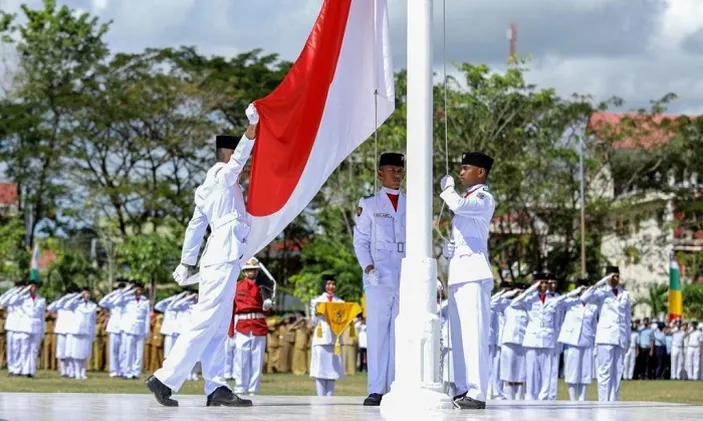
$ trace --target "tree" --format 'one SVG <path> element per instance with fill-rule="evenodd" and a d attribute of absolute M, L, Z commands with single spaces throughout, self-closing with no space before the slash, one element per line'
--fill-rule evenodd
<path fill-rule="evenodd" d="M 42 292 L 47 298 L 51 299 L 67 292 L 71 286 L 90 288 L 92 291 L 96 286 L 98 278 L 98 270 L 92 266 L 87 257 L 82 253 L 72 247 L 64 241 L 53 239 L 47 239 L 46 248 L 50 249 L 56 253 L 57 257 L 50 267 L 46 274 L 46 282 L 42 282 L 41 288 Z"/>
<path fill-rule="evenodd" d="M 110 24 L 102 24 L 85 13 L 79 15 L 64 5 L 58 9 L 55 0 L 44 0 L 41 8 L 33 9 L 26 5 L 20 6 L 27 22 L 21 25 L 15 25 L 16 16 L 2 12 L 0 31 L 5 42 L 13 42 L 19 56 L 19 68 L 14 92 L 0 102 L 0 133 L 3 139 L 0 149 L 0 159 L 6 163 L 8 168 L 7 174 L 18 186 L 21 197 L 20 205 L 30 227 L 29 248 L 33 242 L 36 227 L 41 224 L 46 226 L 60 222 L 59 201 L 68 193 L 63 172 L 65 162 L 62 158 L 66 143 L 65 131 L 70 125 L 70 115 L 75 105 L 74 100 L 94 72 L 98 62 L 108 55 L 108 50 L 103 38 Z"/>
<path fill-rule="evenodd" d="M 156 296 L 157 284 L 172 282 L 171 272 L 177 266 L 180 255 L 179 245 L 169 236 L 162 233 L 151 233 L 132 237 L 117 246 L 118 262 L 125 266 L 125 273 L 130 279 L 140 281 L 150 286 L 150 297 L 153 301 Z"/>
<path fill-rule="evenodd" d="M 25 235 L 25 228 L 23 222 L 18 216 L 7 220 L 0 220 L 0 279 L 5 280 L 14 281 L 28 278 L 29 270 L 30 255 L 28 250 L 22 246 Z"/>
<path fill-rule="evenodd" d="M 633 308 L 639 306 L 644 305 L 648 307 L 650 317 L 657 318 L 666 314 L 668 307 L 668 285 L 662 284 L 650 284 L 647 289 L 647 295 L 636 298 L 633 302 Z"/>
<path fill-rule="evenodd" d="M 684 317 L 688 319 L 695 318 L 699 320 L 703 317 L 703 284 L 688 284 L 683 287 L 683 301 Z"/>

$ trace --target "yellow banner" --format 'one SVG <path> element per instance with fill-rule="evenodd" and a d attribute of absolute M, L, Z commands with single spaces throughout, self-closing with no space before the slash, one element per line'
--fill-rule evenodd
<path fill-rule="evenodd" d="M 333 333 L 337 336 L 335 346 L 335 355 L 341 355 L 341 349 L 339 339 L 344 330 L 353 322 L 358 314 L 362 312 L 362 310 L 358 303 L 350 302 L 351 303 L 337 302 L 323 302 L 317 304 L 317 311 L 324 315 Z M 320 330 L 319 334 L 318 336 L 322 335 Z"/>
<path fill-rule="evenodd" d="M 683 312 L 682 291 L 674 291 L 670 290 L 668 294 L 668 301 L 669 307 L 668 311 L 670 318 L 677 317 L 677 318 L 682 316 Z"/>

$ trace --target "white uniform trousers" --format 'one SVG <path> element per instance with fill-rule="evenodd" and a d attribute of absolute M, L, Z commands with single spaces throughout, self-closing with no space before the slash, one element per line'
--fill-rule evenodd
<path fill-rule="evenodd" d="M 680 346 L 672 346 L 671 351 L 671 361 L 670 365 L 671 367 L 671 380 L 678 380 L 683 379 L 684 361 L 684 347 Z"/>
<path fill-rule="evenodd" d="M 120 347 L 119 354 L 120 366 L 121 370 L 120 375 L 127 377 L 131 375 L 131 368 L 128 362 L 128 339 L 129 335 L 125 332 L 120 332 Z"/>
<path fill-rule="evenodd" d="M 41 338 L 39 333 L 24 333 L 16 332 L 15 334 L 19 349 L 19 360 L 15 363 L 19 367 L 17 373 L 23 375 L 30 375 L 34 376 L 36 373 L 36 362 L 37 362 L 39 346 Z"/>
<path fill-rule="evenodd" d="M 204 391 L 207 396 L 219 387 L 229 387 L 224 376 L 224 348 L 228 330 L 232 315 L 236 281 L 239 274 L 239 263 L 234 262 L 201 267 L 198 303 L 194 306 L 187 326 L 180 334 L 168 357 L 163 363 L 163 367 L 155 372 L 154 376 L 176 393 L 185 380 L 189 378 L 196 363 L 200 360 L 205 384 Z"/>
<path fill-rule="evenodd" d="M 123 368 L 124 376 L 129 378 L 130 377 L 138 378 L 141 374 L 143 366 L 144 336 L 128 334 L 122 340 L 126 340 L 125 347 L 127 355 L 125 367 Z"/>
<path fill-rule="evenodd" d="M 383 395 L 389 391 L 395 376 L 395 321 L 399 310 L 398 291 L 390 287 L 369 285 L 365 290 L 367 315 L 366 322 L 367 346 L 367 366 L 368 370 L 367 387 L 369 394 L 375 393 Z"/>
<path fill-rule="evenodd" d="M 235 348 L 235 343 L 236 339 L 233 337 L 228 337 L 225 342 L 226 346 L 225 353 L 225 378 L 228 380 L 234 379 L 234 368 Z"/>
<path fill-rule="evenodd" d="M 505 399 L 503 387 L 503 383 L 500 379 L 501 346 L 497 345 L 490 345 L 489 350 L 491 357 L 489 392 L 489 399 Z"/>
<path fill-rule="evenodd" d="M 597 349 L 598 369 L 597 367 L 598 389 L 598 393 L 599 401 L 617 401 L 624 367 L 624 351 L 620 346 L 610 345 L 598 344 Z"/>
<path fill-rule="evenodd" d="M 9 373 L 14 374 L 19 374 L 21 370 L 21 361 L 20 357 L 21 353 L 21 344 L 18 338 L 19 338 L 20 333 L 13 331 L 6 331 L 7 362 L 8 369 Z"/>
<path fill-rule="evenodd" d="M 316 392 L 317 396 L 334 396 L 335 384 L 335 379 L 326 379 L 316 378 Z"/>
<path fill-rule="evenodd" d="M 548 400 L 551 381 L 553 348 L 534 348 L 526 347 L 525 361 L 526 363 L 526 400 Z"/>
<path fill-rule="evenodd" d="M 454 384 L 459 394 L 466 392 L 468 397 L 476 400 L 485 402 L 490 378 L 490 362 L 491 356 L 489 351 L 490 317 L 490 293 L 493 287 L 493 279 L 450 285 L 449 312 L 450 330 L 454 368 Z"/>
<path fill-rule="evenodd" d="M 124 367 L 121 364 L 122 334 L 119 332 L 115 333 L 109 333 L 108 353 L 110 377 L 114 377 L 122 375 Z"/>
<path fill-rule="evenodd" d="M 700 346 L 688 346 L 686 349 L 686 363 L 685 361 L 687 375 L 689 380 L 698 380 L 700 375 L 700 368 L 701 350 Z"/>
<path fill-rule="evenodd" d="M 625 354 L 624 359 L 623 378 L 626 380 L 632 380 L 634 376 L 634 372 L 636 360 L 636 347 L 630 346 Z"/>
<path fill-rule="evenodd" d="M 564 380 L 568 384 L 570 400 L 575 401 L 585 401 L 587 385 L 592 382 L 593 366 L 592 368 L 593 356 L 593 347 L 578 347 L 570 345 L 564 352 Z"/>
<path fill-rule="evenodd" d="M 179 334 L 172 334 L 168 335 L 164 335 L 164 358 L 168 357 L 177 339 Z"/>
<path fill-rule="evenodd" d="M 266 336 L 262 335 L 260 336 L 236 332 L 234 337 L 235 341 L 235 361 L 233 365 L 238 371 L 234 374 L 236 381 L 235 393 L 240 394 L 246 393 L 252 395 L 258 393 L 261 381 L 261 377 L 265 353 Z"/>
<path fill-rule="evenodd" d="M 557 400 L 558 386 L 559 363 L 561 352 L 561 347 L 558 343 L 557 346 L 552 350 L 551 361 L 551 372 L 549 376 L 549 385 L 548 400 Z"/>

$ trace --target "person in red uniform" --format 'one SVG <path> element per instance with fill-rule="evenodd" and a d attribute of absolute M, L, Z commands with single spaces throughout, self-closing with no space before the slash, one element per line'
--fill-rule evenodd
<path fill-rule="evenodd" d="M 229 331 L 229 336 L 235 339 L 234 375 L 236 384 L 234 393 L 253 395 L 257 394 L 259 389 L 265 353 L 265 346 L 268 329 L 265 318 L 270 313 L 272 306 L 272 286 L 265 277 L 259 277 L 259 261 L 255 258 L 251 258 L 243 268 L 244 278 L 237 281 L 232 320 Z"/>

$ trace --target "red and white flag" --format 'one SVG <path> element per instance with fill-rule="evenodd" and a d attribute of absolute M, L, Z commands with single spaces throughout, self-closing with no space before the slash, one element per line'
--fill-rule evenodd
<path fill-rule="evenodd" d="M 281 84 L 268 96 L 254 102 L 260 116 L 257 138 L 253 153 L 247 207 L 252 223 L 244 259 L 254 255 L 279 235 L 287 225 L 305 209 L 338 165 L 372 134 L 392 113 L 395 107 L 394 79 L 389 36 L 388 17 L 386 0 L 324 0 L 319 14 L 302 52 Z M 374 93 L 377 89 L 379 94 L 376 110 Z"/>

